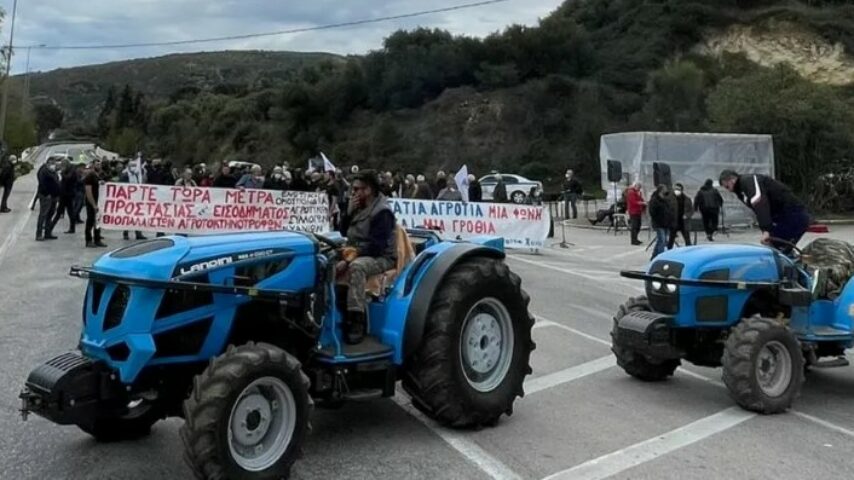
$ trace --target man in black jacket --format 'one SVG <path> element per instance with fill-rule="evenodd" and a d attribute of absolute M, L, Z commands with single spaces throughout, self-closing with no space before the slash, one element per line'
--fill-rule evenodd
<path fill-rule="evenodd" d="M 656 241 L 652 256 L 653 259 L 665 251 L 667 243 L 668 236 L 675 221 L 675 217 L 673 209 L 674 202 L 671 201 L 671 196 L 665 185 L 659 185 L 651 197 L 648 206 L 651 223 L 656 235 Z"/>
<path fill-rule="evenodd" d="M 11 211 L 8 207 L 7 202 L 11 192 L 15 178 L 15 164 L 17 159 L 14 155 L 8 156 L 3 155 L 0 159 L 0 188 L 3 188 L 2 200 L 0 202 L 0 213 L 7 213 Z"/>
<path fill-rule="evenodd" d="M 675 245 L 677 234 L 681 233 L 686 246 L 691 246 L 690 233 L 690 223 L 694 212 L 691 200 L 684 193 L 684 186 L 680 183 L 675 183 L 671 197 L 670 195 L 671 208 L 673 212 L 673 223 L 669 234 L 668 249 L 672 249 Z"/>
<path fill-rule="evenodd" d="M 707 236 L 708 241 L 714 242 L 714 235 L 718 228 L 718 221 L 723 204 L 723 199 L 719 192 L 714 188 L 712 179 L 708 179 L 697 193 L 694 202 L 694 208 L 701 213 L 705 232 Z"/>
<path fill-rule="evenodd" d="M 737 195 L 743 202 L 755 212 L 758 225 L 762 232 L 761 242 L 772 246 L 788 255 L 793 248 L 786 243 L 796 244 L 806 232 L 810 223 L 810 217 L 805 206 L 793 193 L 787 186 L 765 175 L 757 174 L 741 175 L 731 170 L 724 170 L 720 176 L 720 185 Z M 783 240 L 788 243 L 775 242 L 771 239 Z"/>
<path fill-rule="evenodd" d="M 470 174 L 468 177 L 469 183 L 469 202 L 482 202 L 483 197 L 482 188 L 480 183 L 474 175 Z"/>
<path fill-rule="evenodd" d="M 37 175 L 38 183 L 38 200 L 40 209 L 37 223 L 36 238 L 37 241 L 52 240 L 58 238 L 52 235 L 52 221 L 61 192 L 61 187 L 59 179 L 56 173 L 56 166 L 55 159 L 49 158 L 45 163 L 38 171 Z"/>
<path fill-rule="evenodd" d="M 565 205 L 565 214 L 567 218 L 577 219 L 578 215 L 577 208 L 577 202 L 583 195 L 583 187 L 579 180 L 574 175 L 574 173 L 571 169 L 566 172 L 565 180 L 563 185 Z"/>
<path fill-rule="evenodd" d="M 64 233 L 69 234 L 74 234 L 76 230 L 76 219 L 74 209 L 74 200 L 78 185 L 81 181 L 78 174 L 76 166 L 71 164 L 67 160 L 62 163 L 62 176 L 60 184 L 61 190 L 59 200 L 59 206 L 51 222 L 50 230 L 52 231 L 62 216 L 66 213 L 69 221 L 69 229 Z"/>

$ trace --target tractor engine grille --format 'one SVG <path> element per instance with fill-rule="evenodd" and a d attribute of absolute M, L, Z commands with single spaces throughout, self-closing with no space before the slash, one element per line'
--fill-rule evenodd
<path fill-rule="evenodd" d="M 130 297 L 130 289 L 125 285 L 119 285 L 113 293 L 110 300 L 104 317 L 103 328 L 104 331 L 114 328 L 120 325 L 121 322 L 128 305 Z"/>
<path fill-rule="evenodd" d="M 677 314 L 679 310 L 679 306 L 680 290 L 678 286 L 668 285 L 661 282 L 646 281 L 646 289 L 650 304 L 654 311 L 666 314 L 673 315 Z M 653 264 L 649 271 L 650 274 L 664 277 L 681 278 L 682 272 L 684 267 L 681 263 L 666 261 L 658 261 Z"/>

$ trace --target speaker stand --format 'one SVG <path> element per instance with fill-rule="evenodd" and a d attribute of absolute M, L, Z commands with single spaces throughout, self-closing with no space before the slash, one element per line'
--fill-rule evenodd
<path fill-rule="evenodd" d="M 564 249 L 567 249 L 576 245 L 572 243 L 566 241 L 566 220 L 561 221 L 562 241 L 558 243 L 553 243 L 552 246 L 559 246 Z"/>

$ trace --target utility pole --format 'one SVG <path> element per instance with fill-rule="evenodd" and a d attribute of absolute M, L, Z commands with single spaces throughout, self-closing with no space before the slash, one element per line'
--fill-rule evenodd
<path fill-rule="evenodd" d="M 14 0 L 12 18 L 10 30 L 10 39 L 7 51 L 5 77 L 3 81 L 2 104 L 0 104 L 0 141 L 5 140 L 6 120 L 7 115 L 8 97 L 10 78 L 11 64 L 13 52 L 14 29 L 17 7 L 17 0 Z"/>
<path fill-rule="evenodd" d="M 24 94 L 22 102 L 22 116 L 26 114 L 30 105 L 30 87 L 31 83 L 30 60 L 30 56 L 32 48 L 42 48 L 46 46 L 45 44 L 41 44 L 34 46 L 28 46 L 26 50 L 27 50 L 27 55 L 25 75 L 25 79 Z"/>

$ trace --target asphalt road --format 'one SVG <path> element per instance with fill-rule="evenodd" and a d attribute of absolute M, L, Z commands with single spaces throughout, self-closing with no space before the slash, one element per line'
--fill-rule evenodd
<path fill-rule="evenodd" d="M 451 479 L 512 478 L 621 479 L 699 479 L 722 478 L 757 479 L 846 478 L 854 471 L 854 368 L 811 372 L 793 413 L 769 417 L 755 416 L 736 408 L 719 382 L 720 370 L 687 367 L 665 384 L 647 384 L 633 380 L 616 367 L 609 349 L 610 316 L 627 297 L 640 293 L 639 284 L 615 276 L 620 267 L 642 267 L 648 255 L 641 248 L 629 248 L 627 236 L 572 229 L 567 235 L 575 245 L 568 249 L 549 249 L 540 255 L 512 254 L 508 262 L 521 276 L 532 299 L 531 310 L 539 317 L 534 336 L 538 346 L 533 358 L 534 373 L 512 417 L 504 417 L 496 427 L 474 432 L 449 431 L 413 414 L 406 397 L 347 406 L 338 411 L 315 411 L 313 432 L 293 473 L 297 479 L 361 478 Z M 0 348 L 2 364 L 0 371 L 0 478 L 138 479 L 191 477 L 182 461 L 177 419 L 157 424 L 151 436 L 137 443 L 98 444 L 74 427 L 59 427 L 37 417 L 21 422 L 17 395 L 28 372 L 39 363 L 77 345 L 84 283 L 66 276 L 69 265 L 92 262 L 102 252 L 83 248 L 82 232 L 74 236 L 60 234 L 57 242 L 34 242 L 35 216 L 26 209 L 35 185 L 31 176 L 18 181 L 11 203 L 14 213 L 0 215 Z M 854 229 L 838 228 L 832 235 L 854 239 Z M 727 241 L 754 242 L 756 234 L 739 234 Z M 111 247 L 123 244 L 117 231 L 105 236 Z"/>

